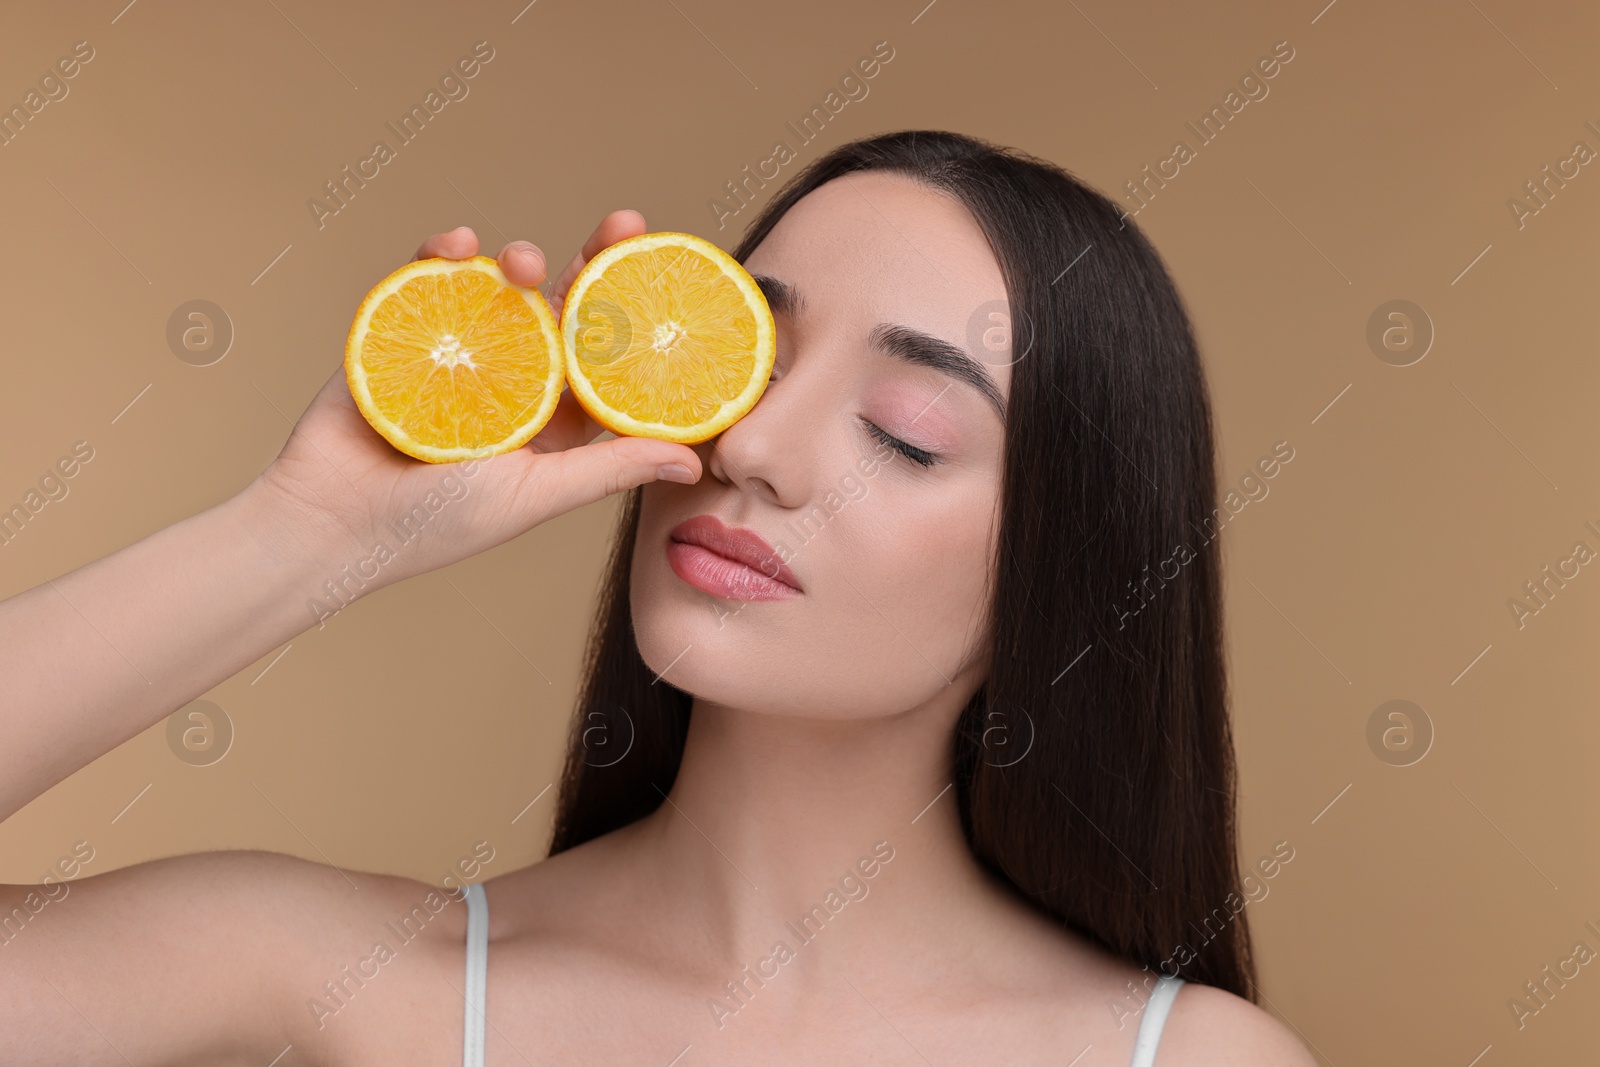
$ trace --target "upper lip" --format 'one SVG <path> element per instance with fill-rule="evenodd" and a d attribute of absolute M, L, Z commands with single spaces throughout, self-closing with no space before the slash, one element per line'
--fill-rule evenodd
<path fill-rule="evenodd" d="M 753 531 L 745 528 L 727 526 L 712 514 L 702 514 L 685 521 L 673 529 L 669 535 L 670 540 L 699 546 L 731 560 L 741 563 L 766 576 L 790 586 L 798 591 L 802 590 L 800 583 L 766 540 Z"/>

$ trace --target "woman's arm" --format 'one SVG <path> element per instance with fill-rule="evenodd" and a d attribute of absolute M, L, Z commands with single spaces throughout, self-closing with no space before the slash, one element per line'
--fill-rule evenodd
<path fill-rule="evenodd" d="M 228 501 L 0 604 L 0 821 L 76 770 L 182 706 L 320 620 L 311 600 L 330 601 L 323 582 L 341 583 L 344 567 L 367 559 L 453 474 L 450 502 L 362 588 L 345 581 L 345 600 L 484 551 L 576 507 L 662 476 L 663 464 L 679 464 L 697 478 L 702 464 L 692 447 L 665 441 L 624 437 L 593 443 L 600 429 L 567 392 L 547 425 L 523 449 L 463 464 L 427 464 L 396 451 L 365 421 L 351 396 L 341 362 L 303 415 L 278 458 L 249 486 Z M 559 277 L 552 303 L 556 308 L 582 265 L 604 248 L 645 228 L 636 212 L 612 212 Z M 544 255 L 524 241 L 502 248 L 498 261 L 509 280 L 529 287 L 544 281 Z M 468 258 L 479 251 L 476 236 L 463 226 L 425 241 L 415 257 Z"/>
<path fill-rule="evenodd" d="M 0 602 L 0 676 L 6 679 L 0 750 L 0 821 L 54 784 L 218 684 L 317 621 L 309 606 L 323 577 L 336 577 L 341 540 L 334 531 L 308 521 L 292 538 L 283 534 L 283 518 L 290 512 L 271 484 L 258 479 L 235 497 L 66 574 Z"/>
<path fill-rule="evenodd" d="M 213 1067 L 312 1067 L 389 1062 L 396 1030 L 418 1044 L 411 1062 L 438 1062 L 438 1048 L 459 1050 L 464 1003 L 441 978 L 459 986 L 465 939 L 465 909 L 433 886 L 399 877 L 357 872 L 266 851 L 223 851 L 162 858 L 47 887 L 0 886 L 0 1064 L 34 1067 L 174 1067 L 179 1064 Z M 426 900 L 412 940 L 403 943 L 387 928 Z M 385 941 L 399 956 L 375 975 L 370 963 L 376 939 Z M 339 998 L 327 990 L 329 982 L 347 982 Z M 370 981 L 361 989 L 350 975 L 364 972 Z"/>
<path fill-rule="evenodd" d="M 311 598 L 327 603 L 324 581 L 335 582 L 451 476 L 459 492 L 360 589 L 346 587 L 345 600 L 484 551 L 564 512 L 658 477 L 661 464 L 681 463 L 697 478 L 702 463 L 690 446 L 634 437 L 592 442 L 600 428 L 565 394 L 549 424 L 524 448 L 470 465 L 423 463 L 396 451 L 367 424 L 351 398 L 342 366 L 329 377 L 271 466 L 236 497 L 0 604 L 0 820 L 54 784 L 319 621 Z M 363 992 L 355 1010 L 328 1027 L 307 1007 L 326 983 L 373 950 L 373 931 L 414 909 L 425 885 L 262 852 L 220 852 L 160 859 L 53 886 L 0 885 L 0 1063 L 99 1064 L 196 1062 L 268 1064 L 293 1043 L 296 1063 L 349 1063 L 399 1019 L 419 1025 L 417 1004 L 450 992 L 436 980 L 441 958 L 455 975 L 465 926 L 459 910 L 443 911 L 397 971 Z M 644 227 L 636 213 L 615 211 L 602 222 L 555 286 L 555 307 L 587 258 Z M 543 256 L 521 241 L 500 251 L 500 266 L 510 280 L 530 287 L 544 280 Z M 478 239 L 464 227 L 425 241 L 417 257 L 476 255 Z M 459 1027 L 463 1006 L 441 999 L 450 1027 Z M 428 1027 L 458 1048 L 460 1031 Z"/>

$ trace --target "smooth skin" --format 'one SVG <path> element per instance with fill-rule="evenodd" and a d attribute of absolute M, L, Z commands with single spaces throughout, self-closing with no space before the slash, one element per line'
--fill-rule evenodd
<path fill-rule="evenodd" d="M 938 384 L 891 367 L 840 332 L 871 320 L 905 321 L 962 342 L 962 324 L 931 312 L 942 302 L 987 300 L 999 279 L 974 224 L 947 201 L 899 179 L 870 174 L 813 195 L 772 233 L 750 265 L 804 290 L 810 318 L 779 324 L 779 369 L 755 410 L 717 439 L 693 447 L 645 439 L 594 440 L 600 428 L 565 394 L 551 423 L 525 448 L 481 462 L 469 495 L 439 515 L 440 531 L 408 546 L 365 592 L 464 559 L 615 491 L 646 485 L 634 607 L 644 657 L 698 697 L 682 770 L 666 803 L 648 818 L 524 869 L 491 878 L 487 1064 L 660 1063 L 1066 1064 L 1127 1064 L 1137 1023 L 1109 1010 L 1143 974 L 1037 914 L 973 862 L 939 769 L 951 715 L 981 679 L 985 663 L 972 617 L 912 633 L 946 681 L 934 686 L 903 647 L 856 649 L 854 668 L 879 686 L 852 712 L 848 684 L 822 689 L 815 713 L 780 705 L 756 707 L 721 659 L 759 652 L 834 655 L 882 635 L 869 627 L 832 633 L 836 648 L 792 644 L 863 611 L 844 602 L 840 571 L 893 520 L 972 564 L 987 550 L 998 437 L 978 405 L 950 396 L 940 446 L 965 456 L 940 474 L 966 524 L 956 529 L 904 458 L 883 469 L 855 515 L 794 557 L 807 593 L 795 601 L 742 605 L 732 618 L 667 570 L 659 543 L 678 520 L 709 511 L 775 538 L 773 518 L 805 504 L 825 446 L 843 463 L 872 447 L 844 436 L 859 430 L 818 405 L 906 405 Z M 0 1063 L 255 1065 L 458 1064 L 462 1048 L 465 907 L 452 900 L 374 969 L 373 943 L 438 889 L 411 879 L 350 871 L 269 852 L 234 850 L 161 859 L 71 881 L 70 892 L 9 929 L 0 948 Z M 305 598 L 433 485 L 440 469 L 394 452 L 359 416 L 339 367 L 312 402 L 274 463 L 234 498 L 0 604 L 0 675 L 8 680 L 0 759 L 0 818 L 308 628 Z M 1316 1063 L 1287 1028 L 1258 1007 L 1218 989 L 1187 984 L 1169 1016 L 1158 1065 L 1308 1065 Z M 901 232 L 916 232 L 943 262 L 944 293 L 920 278 L 899 291 L 868 283 L 873 260 Z M 801 944 L 782 924 L 798 920 L 882 839 L 895 851 L 814 941 Z M 734 1016 L 716 1021 L 707 1006 L 782 939 L 798 949 Z M 610 213 L 554 283 L 555 309 L 586 259 L 647 227 L 636 211 Z M 543 252 L 515 241 L 497 257 L 509 279 L 533 287 L 546 279 Z M 416 257 L 476 255 L 478 238 L 465 226 L 425 241 Z M 309 1007 L 348 968 L 371 976 L 332 1015 Z M 0 921 L 24 905 L 32 886 L 1 886 Z M 671 462 L 688 469 L 682 485 L 656 480 Z M 685 632 L 705 644 L 671 665 Z M 824 613 L 792 630 L 794 609 Z M 951 595 L 972 598 L 981 585 L 964 580 Z"/>

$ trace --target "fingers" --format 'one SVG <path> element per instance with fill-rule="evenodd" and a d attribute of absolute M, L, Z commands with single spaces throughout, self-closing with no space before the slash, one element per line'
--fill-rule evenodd
<path fill-rule="evenodd" d="M 626 238 L 647 232 L 645 221 L 640 213 L 631 209 L 622 209 L 608 214 L 595 229 L 579 254 L 573 257 L 559 278 L 552 292 L 551 305 L 558 315 L 567 291 L 583 266 L 603 249 Z M 547 263 L 543 251 L 529 241 L 512 241 L 502 248 L 496 259 L 509 282 L 526 287 L 534 287 L 543 283 L 547 275 Z M 479 243 L 476 234 L 470 227 L 462 226 L 447 232 L 431 236 L 419 246 L 414 259 L 434 258 L 464 259 L 479 254 Z"/>
<path fill-rule="evenodd" d="M 526 287 L 536 287 L 545 280 L 546 264 L 544 254 L 537 246 L 527 241 L 514 241 L 503 247 L 498 255 L 497 260 L 506 278 L 514 284 Z"/>
<path fill-rule="evenodd" d="M 569 389 L 562 394 L 551 418 L 531 440 L 526 447 L 537 453 L 561 451 L 588 443 L 601 432 L 601 428 L 583 408 Z"/>
<path fill-rule="evenodd" d="M 541 521 L 622 491 L 656 480 L 695 481 L 701 476 L 702 466 L 699 456 L 690 446 L 643 438 L 621 437 L 531 458 L 520 504 Z M 662 466 L 678 464 L 690 471 L 687 478 L 669 476 Z"/>
<path fill-rule="evenodd" d="M 563 302 L 569 288 L 586 263 L 604 249 L 624 239 L 648 232 L 644 218 L 639 212 L 631 209 L 621 209 L 609 213 L 595 229 L 579 254 L 573 257 L 559 277 L 552 291 L 552 303 L 558 307 Z"/>
<path fill-rule="evenodd" d="M 478 254 L 479 244 L 474 231 L 470 227 L 461 226 L 447 232 L 436 234 L 424 241 L 417 251 L 414 260 L 437 257 L 453 259 L 466 259 Z"/>
<path fill-rule="evenodd" d="M 508 281 L 524 287 L 534 287 L 542 284 L 546 276 L 546 263 L 544 253 L 531 242 L 518 240 L 509 243 L 500 250 L 497 261 Z M 417 250 L 414 260 L 436 257 L 454 259 L 465 259 L 479 254 L 479 241 L 474 231 L 469 226 L 461 226 L 447 232 L 433 235 L 423 242 Z"/>
<path fill-rule="evenodd" d="M 625 238 L 647 232 L 644 217 L 638 211 L 631 209 L 619 209 L 608 214 L 596 228 L 581 250 L 582 259 L 587 262 L 605 248 Z"/>

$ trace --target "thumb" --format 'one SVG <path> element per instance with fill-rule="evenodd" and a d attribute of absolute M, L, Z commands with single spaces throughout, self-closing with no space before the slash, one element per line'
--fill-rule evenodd
<path fill-rule="evenodd" d="M 528 483 L 530 509 L 547 519 L 656 479 L 692 483 L 698 480 L 703 470 L 699 455 L 687 445 L 647 438 L 619 437 L 535 456 Z"/>

